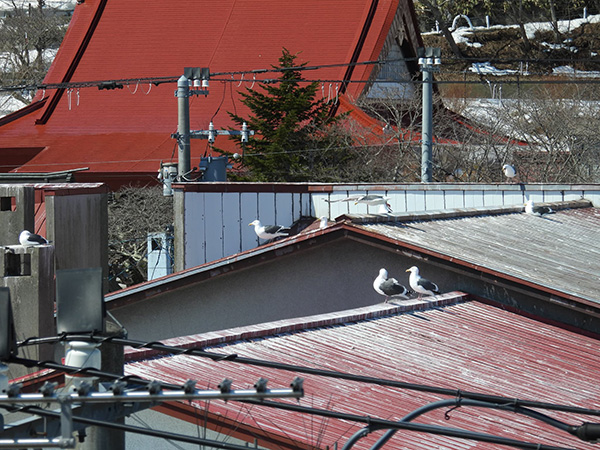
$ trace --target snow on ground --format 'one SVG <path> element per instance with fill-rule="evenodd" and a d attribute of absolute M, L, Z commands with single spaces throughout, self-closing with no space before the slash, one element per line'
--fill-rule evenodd
<path fill-rule="evenodd" d="M 454 40 L 458 43 L 470 46 L 480 47 L 482 44 L 475 42 L 470 42 L 474 32 L 514 28 L 518 28 L 518 25 L 492 25 L 488 27 L 460 27 L 453 30 L 452 33 Z M 585 18 L 558 21 L 558 28 L 561 33 L 565 33 L 578 27 L 585 23 L 600 23 L 600 14 L 598 15 L 589 15 Z M 517 70 L 501 70 L 497 69 L 488 62 L 481 63 L 473 63 L 469 69 L 472 72 L 480 74 L 501 76 L 517 73 Z M 575 77 L 580 77 L 591 78 L 596 77 L 600 78 L 600 73 L 596 72 L 590 72 L 576 71 L 573 69 L 566 66 L 554 69 L 553 73 L 556 75 L 567 75 Z M 552 31 L 552 24 L 549 22 L 537 22 L 525 24 L 525 29 L 529 39 L 533 39 L 536 32 Z M 564 48 L 577 53 L 577 48 L 568 45 L 572 42 L 567 41 L 562 44 L 542 43 L 549 48 Z"/>
<path fill-rule="evenodd" d="M 4 116 L 20 109 L 28 105 L 16 99 L 9 95 L 0 95 L 0 117 Z"/>

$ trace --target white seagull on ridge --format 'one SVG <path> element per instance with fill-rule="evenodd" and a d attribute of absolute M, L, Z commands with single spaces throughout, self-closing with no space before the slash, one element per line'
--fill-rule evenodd
<path fill-rule="evenodd" d="M 529 199 L 525 204 L 525 212 L 528 214 L 536 215 L 538 216 L 542 216 L 546 214 L 550 214 L 555 212 L 549 207 L 547 206 L 541 206 L 535 205 L 532 199 Z"/>
<path fill-rule="evenodd" d="M 278 225 L 262 225 L 260 221 L 257 219 L 250 223 L 249 222 L 249 226 L 254 226 L 254 230 L 258 237 L 264 240 L 268 240 L 273 239 L 277 237 L 284 236 L 289 236 L 290 232 L 290 228 Z"/>
<path fill-rule="evenodd" d="M 420 276 L 418 267 L 413 266 L 405 271 L 411 273 L 409 277 L 409 282 L 410 286 L 413 290 L 419 294 L 419 300 L 423 294 L 428 295 L 434 295 L 440 293 L 438 286 L 434 283 Z"/>
<path fill-rule="evenodd" d="M 27 230 L 23 230 L 19 236 L 19 241 L 22 246 L 27 247 L 42 245 L 48 244 L 48 241 L 43 237 L 37 234 L 32 233 Z"/>
<path fill-rule="evenodd" d="M 328 220 L 327 216 L 322 216 L 320 219 L 319 228 L 322 229 L 328 226 Z"/>
<path fill-rule="evenodd" d="M 394 278 L 388 278 L 388 273 L 385 268 L 381 268 L 378 276 L 373 283 L 373 287 L 376 292 L 386 297 L 385 302 L 387 302 L 389 298 L 396 295 L 401 296 L 406 299 L 411 292 L 407 288 L 402 285 Z"/>

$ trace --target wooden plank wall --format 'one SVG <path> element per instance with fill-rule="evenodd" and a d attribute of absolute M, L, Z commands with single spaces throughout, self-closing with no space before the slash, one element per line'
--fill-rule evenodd
<path fill-rule="evenodd" d="M 548 202 L 579 199 L 584 197 L 600 207 L 600 186 L 592 185 L 528 186 L 524 189 L 516 185 L 433 185 L 415 184 L 394 186 L 384 189 L 380 186 L 334 185 L 327 191 L 312 191 L 308 186 L 305 192 L 286 192 L 284 188 L 266 192 L 262 189 L 252 193 L 246 186 L 243 192 L 235 192 L 230 188 L 225 192 L 184 192 L 184 209 L 182 222 L 175 217 L 175 223 L 184 225 L 185 245 L 175 247 L 184 249 L 185 268 L 189 268 L 254 248 L 262 244 L 248 224 L 257 218 L 264 224 L 291 225 L 302 217 L 318 217 L 327 216 L 331 221 L 343 214 L 377 214 L 380 207 L 341 201 L 348 197 L 363 194 L 388 195 L 393 212 L 413 212 L 488 206 L 498 206 L 523 204 L 529 197 L 536 202 Z"/>

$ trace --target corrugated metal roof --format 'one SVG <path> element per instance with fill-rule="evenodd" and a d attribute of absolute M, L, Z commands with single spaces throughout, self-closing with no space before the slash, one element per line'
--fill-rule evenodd
<path fill-rule="evenodd" d="M 459 214 L 454 217 L 405 222 L 360 223 L 355 226 L 396 240 L 430 250 L 442 255 L 528 282 L 596 303 L 600 303 L 598 288 L 600 281 L 600 208 L 583 208 L 559 210 L 554 214 L 542 217 L 530 215 L 521 212 L 506 214 L 481 214 L 467 217 Z"/>
<path fill-rule="evenodd" d="M 383 304 L 360 309 L 366 318 L 358 319 L 356 309 L 332 315 L 305 318 L 164 341 L 168 344 L 194 346 L 217 352 L 412 383 L 597 409 L 600 405 L 600 389 L 596 375 L 600 370 L 600 351 L 597 340 L 555 327 L 480 302 L 469 301 L 455 304 L 422 303 L 404 310 Z M 419 407 L 443 397 L 439 395 L 311 375 L 299 375 L 305 378 L 305 397 L 299 401 L 300 405 L 392 420 L 397 420 Z M 285 387 L 296 374 L 279 370 L 245 365 L 227 361 L 214 362 L 188 355 L 153 357 L 142 351 L 134 351 L 129 357 L 142 359 L 126 364 L 126 373 L 177 383 L 190 379 L 199 380 L 198 388 L 214 388 L 226 377 L 234 380 L 233 388 L 248 388 L 260 377 L 268 377 L 270 387 Z M 362 426 L 346 421 L 304 415 L 253 405 L 214 401 L 209 404 L 196 404 L 198 408 L 208 407 L 209 412 L 254 426 L 259 430 L 274 432 L 293 440 L 321 447 L 342 445 Z M 532 442 L 585 449 L 593 447 L 546 425 L 523 416 L 484 409 L 460 408 L 449 413 L 449 421 L 444 418 L 445 409 L 428 413 L 416 422 L 460 428 Z M 401 430 L 386 448 L 405 448 L 490 449 L 494 445 Z M 596 420 L 553 411 L 550 416 L 574 424 Z M 368 448 L 382 434 L 374 433 L 359 442 L 354 448 Z M 196 419 L 201 426 L 203 412 L 199 409 Z M 316 329 L 308 326 L 317 323 Z"/>
<path fill-rule="evenodd" d="M 62 170 L 87 165 L 91 171 L 77 175 L 82 178 L 119 172 L 155 174 L 161 161 L 171 161 L 175 142 L 170 136 L 177 129 L 177 106 L 173 83 L 155 85 L 135 82 L 138 77 L 179 77 L 185 67 L 208 66 L 213 73 L 267 69 L 277 65 L 283 46 L 298 57 L 298 61 L 324 67 L 307 75 L 306 79 L 349 80 L 368 80 L 374 65 L 333 66 L 339 64 L 378 60 L 398 9 L 413 8 L 407 0 L 328 0 L 279 1 L 225 0 L 217 2 L 181 0 L 175 9 L 170 2 L 88 0 L 77 5 L 64 40 L 45 80 L 48 84 L 100 80 L 134 80 L 122 89 L 100 91 L 95 87 L 70 90 L 39 91 L 34 106 L 1 120 L 0 148 L 9 148 L 14 151 L 37 149 L 36 153 L 13 161 L 19 171 Z M 210 95 L 191 102 L 190 111 L 191 128 L 195 130 L 206 129 L 211 119 L 217 128 L 235 126 L 226 111 L 248 114 L 237 92 L 254 85 L 253 77 L 247 74 L 244 80 L 238 73 L 234 79 L 225 74 L 225 81 L 211 81 Z M 365 87 L 365 83 L 339 84 L 331 88 L 357 99 Z M 411 21 L 404 24 L 406 36 L 418 36 L 418 27 L 411 14 L 401 10 L 398 17 Z M 206 141 L 192 140 L 192 158 L 200 158 L 207 150 Z M 224 138 L 219 143 L 220 148 L 231 146 L 230 141 Z"/>

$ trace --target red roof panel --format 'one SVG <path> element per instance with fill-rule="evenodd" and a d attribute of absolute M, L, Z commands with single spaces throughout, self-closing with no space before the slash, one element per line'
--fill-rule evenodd
<path fill-rule="evenodd" d="M 533 320 L 498 308 L 473 301 L 453 304 L 444 304 L 462 297 L 456 293 L 443 295 L 442 300 L 401 307 L 385 304 L 332 314 L 266 324 L 163 341 L 167 345 L 196 347 L 221 354 L 229 354 L 422 385 L 515 398 L 595 409 L 600 408 L 600 391 L 594 374 L 600 370 L 600 351 L 597 340 Z M 189 379 L 199 380 L 198 388 L 214 388 L 226 377 L 234 380 L 233 389 L 248 388 L 260 377 L 268 378 L 270 387 L 286 387 L 295 375 L 305 378 L 305 397 L 299 401 L 299 405 L 396 421 L 417 408 L 446 397 L 437 394 L 284 371 L 226 361 L 214 362 L 191 355 L 161 356 L 142 350 L 130 352 L 126 373 L 180 384 Z M 202 417 L 205 406 L 214 419 L 228 417 L 253 426 L 260 445 L 261 435 L 268 430 L 298 442 L 324 447 L 345 444 L 351 435 L 363 426 L 350 422 L 231 402 L 212 401 L 209 405 L 197 403 L 198 410 L 190 409 L 190 417 Z M 437 410 L 420 417 L 416 422 L 464 429 L 530 442 L 584 449 L 593 447 L 555 428 L 521 415 L 493 410 L 464 407 L 453 411 Z M 429 448 L 441 446 L 450 449 L 476 448 L 483 449 L 498 448 L 494 445 L 406 431 L 397 433 L 390 443 L 390 448 Z M 554 411 L 548 414 L 556 419 L 577 425 L 584 421 L 597 422 L 594 417 Z M 354 448 L 369 448 L 382 433 L 373 433 L 360 441 Z"/>
<path fill-rule="evenodd" d="M 237 0 L 203 1 L 183 0 L 173 4 L 168 2 L 88 0 L 77 5 L 67 35 L 44 82 L 51 83 L 165 77 L 180 77 L 185 67 L 209 67 L 212 73 L 266 69 L 277 66 L 283 47 L 298 55 L 298 61 L 314 66 L 340 64 L 378 59 L 399 5 L 398 0 L 308 0 L 294 2 Z M 22 117 L 6 118 L 0 125 L 0 148 L 45 148 L 17 171 L 65 170 L 89 165 L 91 172 L 131 172 L 156 173 L 160 161 L 176 160 L 175 143 L 170 136 L 177 128 L 177 102 L 174 96 L 175 83 L 155 84 L 132 82 L 122 89 L 99 90 L 95 87 L 38 92 L 37 102 L 46 96 L 43 106 Z M 208 97 L 191 98 L 190 116 L 192 129 L 206 129 L 212 118 L 217 128 L 226 128 L 233 125 L 226 111 L 245 112 L 236 92 L 254 84 L 250 76 L 227 75 L 212 81 Z M 368 78 L 372 70 L 371 64 L 349 68 L 345 66 L 327 67 L 305 73 L 307 79 L 342 80 L 349 76 L 354 80 Z M 206 141 L 192 140 L 192 162 L 206 152 Z M 360 83 L 349 83 L 347 93 L 355 98 L 365 86 Z M 229 145 L 226 138 L 221 138 L 220 147 Z"/>

